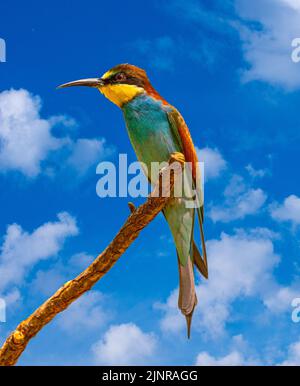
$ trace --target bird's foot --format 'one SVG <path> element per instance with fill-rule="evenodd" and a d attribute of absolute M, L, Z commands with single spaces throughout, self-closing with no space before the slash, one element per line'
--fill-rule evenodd
<path fill-rule="evenodd" d="M 176 161 L 182 164 L 182 166 L 185 162 L 185 157 L 183 153 L 179 152 L 173 152 L 175 153 L 171 153 L 171 161 L 176 162 Z"/>

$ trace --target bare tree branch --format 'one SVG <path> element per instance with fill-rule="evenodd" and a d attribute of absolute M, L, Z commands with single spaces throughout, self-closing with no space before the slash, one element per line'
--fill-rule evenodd
<path fill-rule="evenodd" d="M 142 229 L 147 226 L 164 207 L 170 199 L 168 192 L 172 191 L 175 177 L 181 171 L 182 157 L 182 153 L 174 153 L 169 160 L 169 167 L 165 168 L 161 171 L 159 181 L 152 193 L 144 204 L 137 208 L 130 204 L 132 213 L 111 243 L 95 260 L 90 266 L 74 279 L 66 283 L 31 315 L 25 320 L 20 323 L 16 329 L 7 339 L 0 350 L 0 366 L 11 366 L 15 364 L 31 339 L 47 324 L 58 314 L 65 310 L 69 305 L 93 287 L 95 283 L 103 277 L 113 266 L 120 257 L 137 237 Z M 172 178 L 162 178 L 166 175 L 170 175 Z M 170 174 L 171 165 L 172 163 L 172 169 Z"/>

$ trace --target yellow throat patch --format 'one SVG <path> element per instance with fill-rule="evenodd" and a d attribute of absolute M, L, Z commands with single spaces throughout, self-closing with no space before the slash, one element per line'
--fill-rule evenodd
<path fill-rule="evenodd" d="M 130 101 L 138 95 L 142 94 L 144 91 L 144 89 L 140 87 L 134 85 L 122 84 L 109 84 L 99 88 L 99 89 L 102 94 L 112 102 L 118 106 L 121 107 L 125 104 Z"/>

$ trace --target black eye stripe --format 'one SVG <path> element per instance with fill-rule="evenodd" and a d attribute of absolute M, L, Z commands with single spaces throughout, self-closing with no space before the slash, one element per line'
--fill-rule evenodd
<path fill-rule="evenodd" d="M 113 84 L 122 84 L 135 85 L 139 87 L 144 87 L 144 82 L 140 79 L 136 77 L 129 74 L 121 73 L 117 73 L 110 78 L 106 80 L 106 83 Z"/>
<path fill-rule="evenodd" d="M 110 78 L 110 82 L 113 83 L 123 83 L 127 78 L 125 73 L 118 73 L 114 75 Z"/>
<path fill-rule="evenodd" d="M 114 78 L 115 78 L 116 81 L 122 81 L 126 80 L 126 75 L 123 73 L 119 73 L 117 74 L 116 74 Z"/>

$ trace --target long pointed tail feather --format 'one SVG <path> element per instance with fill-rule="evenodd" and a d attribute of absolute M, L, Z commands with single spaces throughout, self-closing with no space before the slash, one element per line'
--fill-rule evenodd
<path fill-rule="evenodd" d="M 193 265 L 191 258 L 189 257 L 187 262 L 185 266 L 181 264 L 178 257 L 179 277 L 179 292 L 178 305 L 183 315 L 185 315 L 187 323 L 187 328 L 188 338 L 190 337 L 190 333 L 192 317 L 195 307 L 197 303 L 197 298 L 195 288 L 194 274 Z"/>
<path fill-rule="evenodd" d="M 187 327 L 187 335 L 188 339 L 190 339 L 191 333 L 191 327 L 193 314 L 195 307 L 194 305 L 194 308 L 192 312 L 188 315 L 185 315 Z"/>

